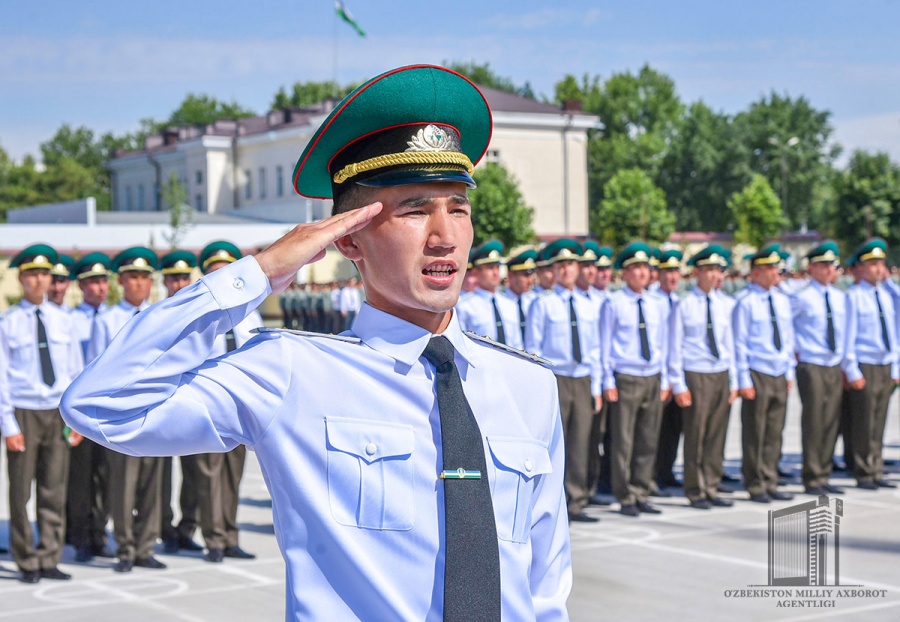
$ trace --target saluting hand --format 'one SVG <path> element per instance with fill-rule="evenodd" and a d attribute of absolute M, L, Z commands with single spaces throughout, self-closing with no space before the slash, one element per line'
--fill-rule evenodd
<path fill-rule="evenodd" d="M 318 222 L 298 225 L 266 249 L 255 256 L 258 263 L 269 280 L 274 295 L 286 290 L 302 266 L 317 261 L 323 257 L 327 247 L 341 237 L 351 234 L 365 227 L 382 210 L 382 204 L 378 202 L 363 207 L 336 215 Z"/>
<path fill-rule="evenodd" d="M 15 435 L 9 436 L 6 439 L 6 446 L 8 451 L 15 452 L 24 452 L 26 447 L 25 448 L 25 443 L 24 434 L 20 433 Z"/>

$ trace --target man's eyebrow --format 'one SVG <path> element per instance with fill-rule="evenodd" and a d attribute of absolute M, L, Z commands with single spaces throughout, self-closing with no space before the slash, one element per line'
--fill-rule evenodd
<path fill-rule="evenodd" d="M 436 197 L 426 196 L 413 196 L 401 201 L 398 205 L 398 207 L 420 207 L 432 203 Z M 448 197 L 453 203 L 460 204 L 469 204 L 469 199 L 465 194 L 459 193 L 454 193 Z"/>

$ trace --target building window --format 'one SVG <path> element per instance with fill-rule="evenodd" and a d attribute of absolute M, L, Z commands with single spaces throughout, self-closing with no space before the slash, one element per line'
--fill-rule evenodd
<path fill-rule="evenodd" d="M 485 159 L 484 157 L 485 162 L 491 163 L 500 164 L 500 154 L 499 150 L 495 149 L 488 149 L 485 154 Z"/>
<path fill-rule="evenodd" d="M 130 186 L 126 186 L 125 191 L 125 210 L 130 212 L 133 208 L 132 201 L 132 192 Z"/>
<path fill-rule="evenodd" d="M 197 170 L 195 173 L 195 183 L 198 185 L 202 184 L 203 174 L 201 170 Z"/>
<path fill-rule="evenodd" d="M 137 209 L 142 212 L 145 208 L 144 199 L 145 201 L 144 192 L 144 186 L 140 183 L 137 187 Z"/>
<path fill-rule="evenodd" d="M 252 199 L 252 178 L 250 170 L 245 170 L 244 175 L 245 173 L 245 184 L 246 182 L 245 191 L 245 199 Z"/>
<path fill-rule="evenodd" d="M 283 172 L 283 167 L 279 165 L 276 168 L 276 196 L 281 197 L 284 195 Z"/>
<path fill-rule="evenodd" d="M 262 167 L 259 170 L 259 199 L 265 199 L 267 190 L 266 185 L 266 169 Z"/>
<path fill-rule="evenodd" d="M 200 212 L 204 211 L 203 208 L 203 195 L 201 194 L 196 194 L 195 197 L 195 205 L 196 211 Z"/>

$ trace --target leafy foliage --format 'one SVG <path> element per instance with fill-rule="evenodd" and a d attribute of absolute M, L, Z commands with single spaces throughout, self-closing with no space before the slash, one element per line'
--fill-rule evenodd
<path fill-rule="evenodd" d="M 531 99 L 537 99 L 529 82 L 521 86 L 517 86 L 511 79 L 499 75 L 491 69 L 489 63 L 480 64 L 474 61 L 463 62 L 459 61 L 450 62 L 444 61 L 443 65 L 450 69 L 465 76 L 477 84 Z"/>
<path fill-rule="evenodd" d="M 728 208 L 733 213 L 737 226 L 734 240 L 759 247 L 768 239 L 776 237 L 782 233 L 786 222 L 781 209 L 781 202 L 764 176 L 755 174 L 748 185 L 743 189 L 733 195 L 728 201 Z"/>
<path fill-rule="evenodd" d="M 603 191 L 604 197 L 600 203 L 599 208 L 591 214 L 591 230 L 595 237 L 605 243 L 618 247 L 637 239 L 660 244 L 674 231 L 674 218 L 667 208 L 665 193 L 655 185 L 647 173 L 637 168 L 620 170 L 608 181 Z"/>
<path fill-rule="evenodd" d="M 191 125 L 206 125 L 220 119 L 237 119 L 256 115 L 254 111 L 244 108 L 235 102 L 225 103 L 205 94 L 196 95 L 190 92 L 178 108 L 171 114 L 166 123 L 168 126 Z"/>
<path fill-rule="evenodd" d="M 849 250 L 872 236 L 883 236 L 892 246 L 900 243 L 900 167 L 890 161 L 886 153 L 871 154 L 856 150 L 852 155 L 847 169 L 834 178 L 835 201 L 833 210 L 829 215 L 831 227 L 847 245 Z"/>
<path fill-rule="evenodd" d="M 495 163 L 488 163 L 476 170 L 473 177 L 478 186 L 468 194 L 471 202 L 475 245 L 490 239 L 500 239 L 507 248 L 532 241 L 535 235 L 531 227 L 534 210 L 526 205 L 516 182 L 504 167 Z"/>
<path fill-rule="evenodd" d="M 289 94 L 283 86 L 275 95 L 271 107 L 273 109 L 308 106 L 324 101 L 331 98 L 341 99 L 351 92 L 358 85 L 352 84 L 341 86 L 332 81 L 309 81 L 294 83 Z"/>

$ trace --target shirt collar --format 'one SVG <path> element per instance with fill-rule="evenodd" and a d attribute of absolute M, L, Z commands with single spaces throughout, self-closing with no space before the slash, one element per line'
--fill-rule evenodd
<path fill-rule="evenodd" d="M 556 283 L 553 287 L 553 291 L 562 298 L 567 300 L 574 294 L 577 287 L 572 290 L 568 290 L 568 289 Z"/>
<path fill-rule="evenodd" d="M 488 299 L 494 298 L 496 294 L 488 291 L 478 286 L 473 292 L 483 298 Z"/>
<path fill-rule="evenodd" d="M 143 311 L 143 310 L 147 309 L 150 305 L 149 301 L 145 301 L 138 307 L 136 307 L 123 298 L 118 304 L 122 309 L 128 312 L 132 313 L 137 310 Z"/>
<path fill-rule="evenodd" d="M 410 368 L 420 359 L 429 340 L 433 335 L 424 329 L 411 323 L 364 303 L 354 321 L 351 331 L 371 348 L 394 359 Z M 447 338 L 469 365 L 473 364 L 468 340 L 463 333 L 459 325 L 457 314 L 453 313 L 449 325 L 442 334 Z"/>
<path fill-rule="evenodd" d="M 23 297 L 20 301 L 19 304 L 22 309 L 26 311 L 33 312 L 34 310 L 39 308 L 43 312 L 45 309 L 48 302 L 46 298 L 40 305 L 35 305 Z"/>
<path fill-rule="evenodd" d="M 648 290 L 643 290 L 640 294 L 636 292 L 626 285 L 621 290 L 626 296 L 632 299 L 643 299 Z"/>
<path fill-rule="evenodd" d="M 824 285 L 815 279 L 810 279 L 810 285 L 819 292 L 823 293 L 829 289 L 829 285 Z"/>

